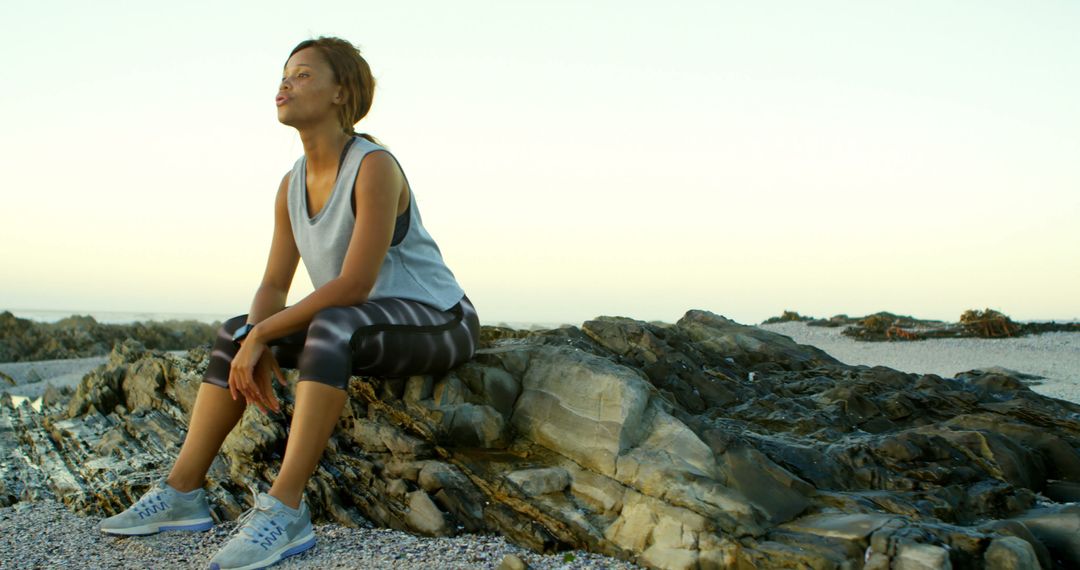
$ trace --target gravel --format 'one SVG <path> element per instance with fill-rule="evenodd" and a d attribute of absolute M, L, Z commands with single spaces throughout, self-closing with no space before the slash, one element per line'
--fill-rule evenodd
<path fill-rule="evenodd" d="M 56 501 L 20 502 L 0 510 L 0 567 L 6 569 L 37 569 L 42 568 L 88 569 L 137 568 L 173 569 L 206 568 L 209 560 L 232 534 L 236 526 L 234 521 L 219 524 L 205 532 L 172 531 L 142 537 L 118 537 L 102 534 L 96 527 L 98 518 L 75 515 Z M 415 536 L 398 530 L 350 528 L 334 524 L 314 524 L 317 543 L 314 548 L 274 565 L 274 569 L 391 568 L 395 570 L 496 569 L 506 555 L 515 555 L 534 569 L 636 569 L 641 568 L 628 562 L 582 551 L 570 551 L 549 555 L 540 555 L 509 543 L 500 536 L 467 534 L 451 538 L 431 538 Z"/>
<path fill-rule="evenodd" d="M 1033 391 L 1048 396 L 1080 403 L 1080 332 L 1053 332 L 1020 337 L 988 339 L 976 338 L 932 339 L 917 341 L 895 341 L 875 342 L 859 341 L 840 334 L 844 327 L 813 327 L 801 322 L 786 322 L 758 326 L 762 329 L 788 336 L 798 343 L 817 347 L 846 364 L 853 365 L 884 366 L 905 372 L 953 377 L 958 373 L 970 370 L 1000 367 L 1045 378 L 1041 380 L 1024 381 Z"/>

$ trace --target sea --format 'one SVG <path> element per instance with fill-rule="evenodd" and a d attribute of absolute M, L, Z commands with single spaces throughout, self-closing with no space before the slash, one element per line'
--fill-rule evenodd
<path fill-rule="evenodd" d="M 106 311 L 53 310 L 38 309 L 7 309 L 16 317 L 46 323 L 53 323 L 71 316 L 92 316 L 98 323 L 109 324 L 127 324 L 138 322 L 176 320 L 193 320 L 210 324 L 216 322 L 222 322 L 235 315 L 207 313 L 140 312 Z"/>
<path fill-rule="evenodd" d="M 97 322 L 104 324 L 130 324 L 136 322 L 176 320 L 192 320 L 209 324 L 220 323 L 236 315 L 233 314 L 166 312 L 146 312 L 58 310 L 44 309 L 6 309 L 16 317 L 46 323 L 53 323 L 73 315 L 93 317 Z M 491 321 L 483 320 L 482 324 L 524 330 L 552 329 L 569 324 L 581 325 L 578 323 L 499 321 Z"/>

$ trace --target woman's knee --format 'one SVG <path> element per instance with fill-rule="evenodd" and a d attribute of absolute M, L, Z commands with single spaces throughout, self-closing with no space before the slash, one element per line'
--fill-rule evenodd
<path fill-rule="evenodd" d="M 231 318 L 225 321 L 219 328 L 211 350 L 210 359 L 202 381 L 224 388 L 228 388 L 229 369 L 231 361 L 237 350 L 232 340 L 233 333 L 247 321 L 247 314 L 243 314 Z"/>
<path fill-rule="evenodd" d="M 340 378 L 342 377 L 333 378 L 320 376 L 310 376 L 308 377 L 300 377 L 297 381 L 298 383 L 305 381 L 314 382 L 335 388 L 343 391 L 347 391 L 347 385 L 349 377 Z"/>
<path fill-rule="evenodd" d="M 224 379 L 218 376 L 210 375 L 204 375 L 201 381 L 201 383 L 209 384 L 229 391 L 229 387 L 227 378 Z"/>
<path fill-rule="evenodd" d="M 307 330 L 307 339 L 321 339 L 325 340 L 329 337 L 335 338 L 342 337 L 347 333 L 352 333 L 349 328 L 350 316 L 356 309 L 342 306 L 329 306 L 321 309 L 314 314 Z"/>

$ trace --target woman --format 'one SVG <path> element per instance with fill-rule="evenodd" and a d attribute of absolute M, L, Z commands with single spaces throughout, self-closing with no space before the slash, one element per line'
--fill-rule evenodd
<path fill-rule="evenodd" d="M 237 533 L 211 560 L 211 568 L 260 568 L 314 546 L 315 540 L 302 492 L 344 407 L 350 374 L 400 377 L 418 374 L 440 374 L 472 358 L 478 344 L 480 324 L 475 309 L 444 262 L 439 249 L 423 225 L 411 187 L 396 160 L 373 136 L 356 134 L 352 128 L 370 109 L 375 83 L 367 64 L 353 44 L 337 38 L 322 37 L 297 44 L 288 58 L 276 100 L 279 122 L 297 129 L 305 151 L 282 180 L 277 191 L 274 232 L 266 269 L 248 314 L 228 319 L 221 327 L 191 415 L 187 436 L 172 471 L 125 512 L 101 521 L 100 530 L 113 534 L 150 534 L 165 530 L 207 530 L 212 524 L 202 485 L 211 462 L 249 403 L 266 413 L 281 411 L 270 382 L 272 374 L 285 384 L 279 364 L 299 369 L 289 440 L 280 471 L 268 493 L 256 493 L 253 508 L 242 516 Z M 316 289 L 301 301 L 285 308 L 287 293 L 301 257 Z"/>

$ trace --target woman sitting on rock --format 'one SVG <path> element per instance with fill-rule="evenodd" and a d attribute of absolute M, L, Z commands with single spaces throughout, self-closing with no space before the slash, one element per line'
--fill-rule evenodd
<path fill-rule="evenodd" d="M 279 364 L 298 369 L 294 408 L 282 467 L 268 493 L 256 492 L 253 507 L 241 518 L 237 534 L 211 559 L 211 568 L 260 568 L 314 546 L 315 538 L 302 493 L 344 408 L 348 379 L 354 374 L 397 377 L 443 373 L 472 358 L 479 341 L 478 314 L 441 256 L 438 246 L 423 225 L 415 196 L 395 157 L 369 135 L 355 133 L 353 127 L 371 108 L 375 83 L 368 65 L 351 43 L 337 38 L 322 37 L 297 44 L 287 61 L 276 99 L 279 122 L 297 129 L 305 152 L 282 180 L 276 194 L 275 227 L 265 272 L 248 313 L 227 320 L 220 329 L 192 413 L 184 444 L 171 471 L 126 511 L 100 522 L 101 532 L 125 535 L 150 534 L 165 530 L 207 530 L 212 524 L 203 486 L 205 475 L 224 440 L 251 403 L 266 413 L 280 412 L 270 377 L 285 383 Z M 316 290 L 288 308 L 285 300 L 301 257 Z"/>

